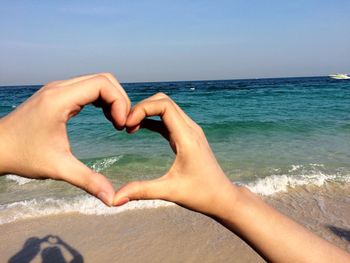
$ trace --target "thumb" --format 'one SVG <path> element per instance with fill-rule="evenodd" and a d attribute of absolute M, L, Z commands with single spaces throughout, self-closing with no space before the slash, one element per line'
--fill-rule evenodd
<path fill-rule="evenodd" d="M 104 203 L 109 206 L 111 206 L 113 201 L 114 193 L 114 189 L 110 181 L 106 177 L 99 173 L 95 172 L 82 163 L 73 156 L 72 156 L 67 159 L 65 163 L 61 174 L 60 179 L 65 181 L 82 189 L 101 200 Z"/>
<path fill-rule="evenodd" d="M 113 205 L 118 206 L 122 205 L 132 200 L 145 200 L 158 199 L 167 200 L 168 186 L 168 180 L 162 177 L 157 179 L 145 181 L 135 181 L 127 184 L 119 189 L 115 194 L 113 202 Z"/>

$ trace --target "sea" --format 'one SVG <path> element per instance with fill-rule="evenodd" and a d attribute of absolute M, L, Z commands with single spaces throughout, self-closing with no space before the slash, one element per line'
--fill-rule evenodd
<path fill-rule="evenodd" d="M 328 183 L 345 184 L 350 183 L 350 81 L 342 80 L 334 80 L 327 77 L 307 77 L 297 78 L 195 81 L 128 83 L 121 84 L 134 104 L 158 92 L 166 92 L 196 122 L 202 127 L 219 162 L 228 177 L 235 183 L 246 186 L 259 195 L 268 196 L 312 185 L 321 186 Z M 174 161 L 174 154 L 166 141 L 159 135 L 146 130 L 141 130 L 131 136 L 124 131 L 116 131 L 99 108 L 89 105 L 68 123 L 68 134 L 74 154 L 84 163 L 92 169 L 105 175 L 111 180 L 116 189 L 130 181 L 156 178 L 164 174 Z M 172 205 L 171 203 L 157 200 L 131 202 L 121 207 L 115 208 L 108 207 L 92 196 L 64 182 L 51 180 L 33 180 L 11 174 L 0 177 L 0 224 L 6 224 L 21 219 L 75 212 L 85 214 L 108 215 L 141 208 L 153 208 Z M 13 110 L 39 89 L 41 85 L 35 86 L 0 86 L 0 118 Z"/>

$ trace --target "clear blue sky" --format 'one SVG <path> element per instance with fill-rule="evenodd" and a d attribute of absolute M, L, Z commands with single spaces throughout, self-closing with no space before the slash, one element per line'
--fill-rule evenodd
<path fill-rule="evenodd" d="M 85 1 L 79 0 L 71 1 L 0 0 L 0 85 L 15 84 L 40 84 L 51 80 L 68 78 L 75 75 L 104 71 L 113 72 L 122 82 L 144 81 L 215 79 L 325 75 L 337 72 L 350 73 L 350 1 L 296 0 L 243 0 L 237 1 L 145 0 L 105 1 L 101 0 Z"/>

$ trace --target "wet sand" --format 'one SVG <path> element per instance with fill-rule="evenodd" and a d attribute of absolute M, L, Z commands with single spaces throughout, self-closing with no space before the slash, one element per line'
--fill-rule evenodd
<path fill-rule="evenodd" d="M 350 184 L 344 184 L 328 183 L 321 187 L 318 187 L 310 185 L 309 186 L 292 189 L 286 193 L 280 193 L 270 198 L 266 198 L 266 201 L 283 213 L 289 216 L 315 233 L 337 246 L 350 252 Z"/>
<path fill-rule="evenodd" d="M 91 216 L 76 214 L 68 214 L 23 220 L 0 226 L 0 262 L 132 262 L 265 262 L 255 252 L 235 235 L 211 219 L 200 214 L 175 206 L 161 208 L 130 211 L 115 215 L 105 216 Z M 293 218 L 324 238 L 350 252 L 350 185 L 342 185 L 328 184 L 322 187 L 309 186 L 304 188 L 292 189 L 287 193 L 282 193 L 266 198 L 267 202 Z M 53 237 L 44 239 L 49 235 L 57 236 L 62 242 Z M 34 260 L 28 261 L 29 257 Z"/>

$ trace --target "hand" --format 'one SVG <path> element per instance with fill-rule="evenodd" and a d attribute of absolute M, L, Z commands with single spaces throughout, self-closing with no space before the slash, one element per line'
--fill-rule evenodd
<path fill-rule="evenodd" d="M 57 244 L 61 241 L 59 237 L 57 236 L 51 235 L 49 235 L 45 237 L 42 240 L 45 242 L 47 242 L 52 245 L 56 245 Z"/>
<path fill-rule="evenodd" d="M 158 132 L 168 139 L 171 147 L 176 154 L 175 160 L 172 166 L 165 175 L 155 180 L 134 182 L 130 183 L 123 187 L 115 194 L 114 205 L 120 205 L 130 200 L 147 199 L 160 199 L 174 202 L 189 209 L 204 213 L 208 215 L 214 215 L 221 214 L 227 208 L 223 204 L 232 204 L 233 200 L 232 196 L 238 188 L 227 178 L 217 162 L 206 139 L 205 135 L 200 127 L 185 114 L 169 97 L 161 93 L 159 93 L 135 105 L 127 119 L 126 125 L 128 132 L 132 133 L 136 132 L 139 128 L 146 128 Z M 160 116 L 162 121 L 157 121 L 144 118 L 152 116 Z"/>
<path fill-rule="evenodd" d="M 171 146 L 176 155 L 175 161 L 167 173 L 158 179 L 148 181 L 132 182 L 121 188 L 115 195 L 114 204 L 120 205 L 130 200 L 147 199 L 161 199 L 174 202 L 189 209 L 203 213 L 214 218 L 223 225 L 238 235 L 244 240 L 258 253 L 269 262 L 346 262 L 350 261 L 350 255 L 318 237 L 266 204 L 259 198 L 244 187 L 236 187 L 224 174 L 216 160 L 201 128 L 188 117 L 168 96 L 159 93 L 141 102 L 134 107 L 127 119 L 126 126 L 130 134 L 141 128 L 145 128 L 158 132 L 168 139 Z M 144 118 L 151 116 L 161 116 L 162 122 Z"/>
<path fill-rule="evenodd" d="M 93 103 L 102 108 L 106 116 L 117 129 L 123 129 L 130 110 L 130 100 L 117 80 L 110 74 L 95 74 L 62 81 L 57 81 L 47 84 L 16 109 L 0 121 L 0 174 L 12 173 L 29 178 L 43 179 L 48 178 L 66 181 L 81 188 L 100 199 L 107 205 L 111 205 L 114 195 L 114 190 L 111 183 L 102 175 L 93 171 L 75 158 L 71 151 L 66 128 L 67 121 L 78 113 L 86 104 Z"/>

